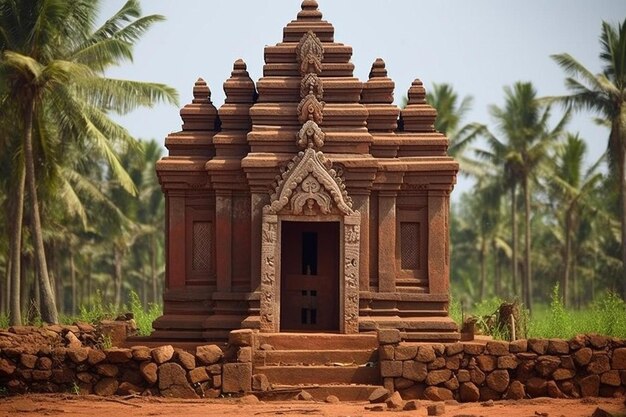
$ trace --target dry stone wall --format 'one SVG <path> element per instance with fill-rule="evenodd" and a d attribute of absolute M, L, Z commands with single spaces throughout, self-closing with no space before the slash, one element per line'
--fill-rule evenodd
<path fill-rule="evenodd" d="M 458 342 L 453 344 L 408 344 L 400 341 L 400 333 L 396 330 L 380 330 L 379 335 L 379 353 L 381 374 L 385 386 L 390 392 L 399 391 L 403 399 L 425 398 L 432 400 L 457 400 L 465 402 L 534 397 L 573 398 L 596 396 L 610 397 L 623 395 L 626 391 L 626 340 L 594 335 L 580 335 L 570 340 L 556 339 L 535 339 L 511 341 Z"/>
<path fill-rule="evenodd" d="M 0 333 L 0 395 L 33 392 L 68 392 L 106 396 L 136 394 L 183 398 L 216 398 L 223 394 L 251 391 L 252 377 L 251 348 L 246 346 L 246 337 L 240 337 L 238 343 L 226 348 L 215 345 L 198 346 L 191 352 L 166 345 L 153 348 L 142 346 L 103 349 L 92 342 L 99 339 L 93 328 L 73 326 L 51 326 L 42 328 L 15 328 Z"/>

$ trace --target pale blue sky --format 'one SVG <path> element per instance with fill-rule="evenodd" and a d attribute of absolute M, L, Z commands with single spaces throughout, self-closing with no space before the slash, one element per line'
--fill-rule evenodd
<path fill-rule="evenodd" d="M 366 81 L 372 63 L 378 56 L 385 60 L 390 77 L 396 81 L 395 97 L 397 101 L 405 94 L 414 78 L 420 78 L 428 88 L 434 83 L 451 83 L 460 95 L 474 96 L 473 108 L 465 120 L 489 123 L 488 105 L 503 103 L 503 87 L 519 80 L 533 82 L 541 96 L 565 94 L 563 71 L 550 59 L 549 54 L 568 52 L 594 72 L 599 72 L 599 37 L 602 19 L 615 24 L 626 17 L 626 0 L 517 0 L 427 0 L 318 0 L 323 16 L 335 26 L 335 41 L 353 46 L 354 75 Z M 191 101 L 192 86 L 198 77 L 205 78 L 211 89 L 213 102 L 218 107 L 224 102 L 222 83 L 229 77 L 233 61 L 243 58 L 254 81 L 262 75 L 263 47 L 282 41 L 282 29 L 300 10 L 301 0 L 142 0 L 143 14 L 163 14 L 167 20 L 154 26 L 137 46 L 134 63 L 110 71 L 109 76 L 165 83 L 179 90 L 181 106 Z M 160 106 L 137 111 L 120 119 L 135 137 L 163 140 L 168 133 L 180 129 L 179 110 L 171 106 Z M 568 130 L 579 133 L 589 142 L 590 160 L 595 160 L 606 148 L 608 131 L 594 125 L 589 114 L 580 114 L 573 118 Z M 126 0 L 103 0 L 102 17 L 111 16 Z M 460 178 L 454 197 L 468 189 L 469 181 Z M 554 122 L 562 110 L 557 109 Z"/>

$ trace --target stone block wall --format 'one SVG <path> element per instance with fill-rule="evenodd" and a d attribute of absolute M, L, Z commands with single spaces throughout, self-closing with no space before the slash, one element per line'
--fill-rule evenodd
<path fill-rule="evenodd" d="M 597 335 L 580 335 L 570 340 L 554 339 L 533 339 L 510 342 L 499 341 L 461 342 L 450 344 L 411 344 L 400 342 L 400 335 L 391 330 L 379 333 L 379 353 L 381 374 L 385 387 L 391 391 L 399 391 L 403 399 L 458 400 L 464 402 L 534 397 L 573 398 L 592 396 L 623 396 L 626 391 L 626 341 Z"/>
<path fill-rule="evenodd" d="M 224 349 L 216 345 L 197 346 L 193 353 L 167 345 L 153 348 L 142 346 L 104 349 L 80 343 L 84 332 L 72 332 L 73 326 L 58 326 L 61 330 L 57 333 L 46 328 L 13 329 L 19 333 L 1 332 L 0 338 L 0 395 L 33 392 L 64 392 L 103 395 L 156 395 L 181 398 L 216 398 L 223 394 L 237 393 L 250 391 L 252 378 L 251 348 L 245 346 L 245 338 L 238 342 L 243 345 L 231 344 Z M 17 344 L 10 341 L 24 338 L 19 336 L 25 336 L 38 343 Z"/>

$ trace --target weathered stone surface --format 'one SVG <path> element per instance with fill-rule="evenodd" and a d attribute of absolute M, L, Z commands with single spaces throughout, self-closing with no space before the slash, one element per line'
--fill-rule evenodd
<path fill-rule="evenodd" d="M 592 349 L 587 347 L 584 347 L 575 352 L 573 356 L 576 363 L 577 364 L 581 366 L 588 365 L 591 360 L 593 353 Z"/>
<path fill-rule="evenodd" d="M 480 396 L 480 400 L 483 401 L 488 401 L 499 400 L 501 396 L 501 394 L 487 386 L 481 386 L 480 388 L 479 386 Z"/>
<path fill-rule="evenodd" d="M 143 346 L 134 346 L 131 348 L 132 352 L 132 356 L 134 360 L 140 361 L 144 361 L 149 360 L 152 358 L 151 354 L 151 350 L 149 347 Z"/>
<path fill-rule="evenodd" d="M 548 342 L 548 353 L 551 354 L 561 355 L 569 353 L 569 345 L 568 341 L 561 339 L 550 339 Z"/>
<path fill-rule="evenodd" d="M 88 359 L 91 349 L 86 347 L 83 347 L 79 348 L 70 348 L 66 350 L 66 355 L 75 363 L 80 363 L 84 362 Z"/>
<path fill-rule="evenodd" d="M 579 334 L 570 339 L 569 342 L 570 350 L 577 350 L 586 346 L 588 342 L 588 338 L 584 335 Z"/>
<path fill-rule="evenodd" d="M 68 344 L 67 348 L 77 348 L 82 347 L 82 343 L 81 342 L 72 331 L 70 331 L 65 335 L 65 339 L 66 339 Z"/>
<path fill-rule="evenodd" d="M 401 377 L 397 378 L 394 378 L 394 386 L 395 390 L 401 390 L 409 387 L 413 385 L 414 385 L 415 382 L 411 380 Z"/>
<path fill-rule="evenodd" d="M 532 398 L 541 397 L 547 395 L 547 382 L 544 378 L 532 377 L 527 381 L 525 386 L 527 394 Z"/>
<path fill-rule="evenodd" d="M 479 369 L 478 368 L 470 370 L 470 381 L 477 385 L 481 385 L 485 380 L 485 374 Z"/>
<path fill-rule="evenodd" d="M 591 416 L 592 417 L 619 417 L 619 414 L 616 414 L 602 407 L 596 407 L 596 408 Z"/>
<path fill-rule="evenodd" d="M 228 363 L 223 365 L 223 372 L 222 389 L 224 393 L 229 393 L 248 392 L 251 390 L 252 372 L 252 363 Z"/>
<path fill-rule="evenodd" d="M 398 377 L 402 376 L 403 372 L 403 362 L 397 361 L 380 361 L 381 377 Z"/>
<path fill-rule="evenodd" d="M 505 394 L 504 393 L 504 398 L 514 400 L 519 400 L 525 398 L 526 394 L 524 385 L 520 381 L 514 380 L 510 384 Z"/>
<path fill-rule="evenodd" d="M 575 370 L 576 368 L 573 357 L 570 355 L 562 355 L 564 356 L 560 356 L 561 363 L 561 367 L 566 369 L 570 369 Z"/>
<path fill-rule="evenodd" d="M 409 345 L 401 344 L 395 348 L 395 360 L 400 360 L 402 361 L 416 358 L 417 353 L 417 349 L 418 350 L 416 345 Z"/>
<path fill-rule="evenodd" d="M 399 392 L 395 391 L 390 397 L 385 400 L 385 404 L 386 404 L 388 409 L 395 410 L 399 410 L 403 408 L 404 404 L 404 402 Z"/>
<path fill-rule="evenodd" d="M 428 363 L 434 361 L 436 358 L 435 352 L 432 346 L 428 345 L 423 345 L 419 347 L 416 357 L 416 360 L 420 362 Z"/>
<path fill-rule="evenodd" d="M 470 381 L 470 373 L 468 370 L 464 369 L 460 369 L 457 373 L 457 378 L 461 383 Z"/>
<path fill-rule="evenodd" d="M 486 372 L 490 372 L 494 370 L 496 368 L 497 364 L 497 359 L 495 356 L 487 355 L 480 355 L 476 357 L 476 361 L 478 366 L 482 371 Z"/>
<path fill-rule="evenodd" d="M 96 370 L 96 372 L 100 375 L 107 377 L 114 377 L 118 375 L 119 370 L 118 366 L 112 364 L 104 363 L 106 364 L 101 364 L 97 365 Z"/>
<path fill-rule="evenodd" d="M 505 341 L 489 341 L 486 345 L 486 351 L 491 355 L 500 356 L 509 354 L 509 343 Z"/>
<path fill-rule="evenodd" d="M 547 391 L 548 396 L 552 398 L 565 398 L 565 396 L 561 391 L 557 385 L 558 384 L 554 381 L 550 380 L 551 381 L 547 381 L 546 385 Z"/>
<path fill-rule="evenodd" d="M 191 354 L 183 350 L 177 350 L 176 353 L 176 357 L 178 361 L 184 368 L 188 370 L 192 370 L 196 368 L 196 361 L 194 355 Z"/>
<path fill-rule="evenodd" d="M 512 353 L 517 353 L 526 352 L 528 348 L 528 343 L 526 339 L 517 339 L 519 340 L 511 341 L 509 344 L 509 351 Z"/>
<path fill-rule="evenodd" d="M 197 398 L 197 395 L 188 383 L 185 370 L 178 363 L 168 362 L 158 366 L 159 389 L 162 395 L 166 397 L 179 398 Z"/>
<path fill-rule="evenodd" d="M 111 378 L 107 377 L 100 380 L 96 384 L 93 388 L 95 394 L 102 396 L 110 396 L 115 394 L 119 386 L 118 382 L 115 378 Z"/>
<path fill-rule="evenodd" d="M 207 365 L 211 365 L 217 363 L 223 356 L 223 351 L 219 346 L 215 345 L 206 345 L 202 346 L 198 346 L 196 349 L 196 357 L 202 364 Z"/>
<path fill-rule="evenodd" d="M 611 367 L 615 370 L 626 370 L 626 348 L 618 348 L 613 351 L 613 353 Z"/>
<path fill-rule="evenodd" d="M 371 393 L 368 399 L 370 403 L 381 403 L 385 402 L 388 397 L 390 396 L 390 391 L 382 387 L 378 387 Z"/>
<path fill-rule="evenodd" d="M 463 352 L 464 348 L 462 343 L 458 342 L 446 345 L 446 355 L 448 356 L 452 356 Z"/>
<path fill-rule="evenodd" d="M 132 359 L 132 350 L 125 348 L 113 348 L 105 350 L 105 352 L 107 359 L 110 363 L 126 363 Z"/>
<path fill-rule="evenodd" d="M 216 374 L 218 375 L 212 375 L 212 386 L 215 388 L 220 388 L 222 385 L 222 375 L 220 374 Z"/>
<path fill-rule="evenodd" d="M 140 394 L 145 390 L 141 387 L 134 384 L 130 382 L 125 381 L 125 382 L 120 383 L 117 392 L 120 395 L 127 395 Z"/>
<path fill-rule="evenodd" d="M 600 375 L 590 375 L 582 379 L 581 379 L 579 383 L 581 392 L 581 396 L 585 397 L 594 396 L 598 396 L 599 392 L 600 382 Z"/>
<path fill-rule="evenodd" d="M 52 369 L 52 381 L 57 384 L 68 384 L 74 382 L 75 374 L 73 370 L 69 368 L 63 368 L 59 369 Z"/>
<path fill-rule="evenodd" d="M 597 349 L 601 349 L 607 346 L 608 338 L 605 336 L 595 334 L 592 334 L 588 335 L 589 342 L 591 346 Z"/>
<path fill-rule="evenodd" d="M 601 374 L 610 370 L 611 369 L 608 356 L 605 354 L 593 354 L 591 361 L 587 367 L 588 372 L 595 374 Z"/>
<path fill-rule="evenodd" d="M 445 366 L 447 369 L 456 370 L 460 368 L 462 355 L 456 355 L 451 357 L 447 357 L 445 360 Z"/>
<path fill-rule="evenodd" d="M 437 416 L 444 415 L 445 413 L 445 404 L 439 403 L 435 404 L 432 404 L 427 406 L 427 410 L 428 416 Z"/>
<path fill-rule="evenodd" d="M 560 365 L 560 359 L 555 356 L 551 356 L 545 355 L 539 357 L 536 362 L 535 368 L 539 375 L 545 378 L 551 375 Z"/>
<path fill-rule="evenodd" d="M 156 383 L 158 378 L 157 377 L 157 370 L 158 368 L 156 364 L 152 362 L 142 362 L 140 366 L 140 371 L 143 377 L 147 383 L 151 385 Z"/>
<path fill-rule="evenodd" d="M 480 396 L 480 392 L 478 388 L 474 383 L 470 382 L 465 382 L 460 385 L 459 392 L 459 397 L 462 402 L 475 402 L 479 400 Z"/>
<path fill-rule="evenodd" d="M 486 382 L 488 387 L 499 393 L 505 392 L 508 387 L 509 383 L 509 375 L 507 370 L 495 370 L 489 374 L 486 378 Z"/>
<path fill-rule="evenodd" d="M 268 379 L 266 375 L 264 374 L 255 374 L 252 378 L 252 387 L 253 391 L 268 391 L 271 387 Z"/>
<path fill-rule="evenodd" d="M 333 395 L 329 395 L 325 398 L 325 402 L 331 404 L 339 404 L 340 402 L 339 398 L 337 396 Z"/>
<path fill-rule="evenodd" d="M 26 354 L 22 354 L 20 357 L 20 362 L 23 366 L 31 369 L 35 368 L 35 366 L 37 362 L 38 357 L 35 355 Z"/>
<path fill-rule="evenodd" d="M 33 380 L 40 381 L 44 381 L 50 379 L 52 375 L 52 371 L 48 369 L 43 370 L 39 369 L 32 371 L 32 376 Z"/>
<path fill-rule="evenodd" d="M 428 386 L 424 391 L 424 396 L 428 399 L 432 401 L 444 401 L 453 399 L 453 393 L 449 389 L 441 387 L 433 386 Z"/>
<path fill-rule="evenodd" d="M 427 364 L 427 369 L 432 370 L 441 369 L 446 367 L 446 361 L 444 357 L 436 357 L 435 360 Z"/>
<path fill-rule="evenodd" d="M 554 380 L 559 381 L 573 378 L 576 374 L 575 370 L 569 369 L 559 368 L 553 372 L 552 377 Z"/>
<path fill-rule="evenodd" d="M 160 346 L 153 349 L 152 348 L 151 355 L 155 362 L 160 365 L 171 360 L 174 354 L 174 350 L 173 346 L 169 345 Z"/>
<path fill-rule="evenodd" d="M 405 402 L 403 409 L 403 411 L 412 411 L 417 410 L 421 408 L 421 403 L 417 400 L 409 400 Z"/>
<path fill-rule="evenodd" d="M 395 354 L 395 350 L 394 346 L 390 345 L 381 345 L 378 350 L 379 354 L 379 359 L 382 360 L 394 360 Z"/>
<path fill-rule="evenodd" d="M 445 382 L 450 379 L 452 374 L 450 370 L 447 369 L 443 370 L 435 370 L 431 371 L 427 374 L 426 381 L 425 379 L 427 385 L 437 385 Z"/>
<path fill-rule="evenodd" d="M 400 331 L 397 329 L 378 329 L 378 340 L 381 345 L 390 344 L 395 344 L 400 343 L 401 339 Z"/>
<path fill-rule="evenodd" d="M 473 355 L 479 355 L 483 353 L 485 349 L 485 345 L 478 343 L 464 343 L 464 351 L 466 354 Z"/>
<path fill-rule="evenodd" d="M 453 375 L 449 380 L 444 383 L 444 386 L 454 392 L 455 391 L 459 388 L 459 382 L 457 378 Z"/>
<path fill-rule="evenodd" d="M 196 368 L 189 371 L 189 380 L 192 384 L 195 383 L 209 381 L 210 377 L 206 371 L 206 367 L 198 367 L 200 368 Z"/>
<path fill-rule="evenodd" d="M 252 346 L 253 335 L 253 331 L 250 329 L 237 329 L 229 332 L 229 344 L 236 346 Z"/>
<path fill-rule="evenodd" d="M 528 339 L 528 345 L 529 349 L 536 353 L 540 355 L 544 355 L 547 351 L 548 345 L 548 340 L 542 339 Z"/>
<path fill-rule="evenodd" d="M 313 401 L 314 398 L 313 398 L 312 394 L 311 394 L 305 390 L 301 390 L 296 396 L 295 399 L 301 401 Z"/>
<path fill-rule="evenodd" d="M 600 381 L 603 385 L 604 384 L 612 386 L 620 386 L 621 384 L 621 380 L 620 375 L 618 370 L 611 370 L 601 374 Z"/>
<path fill-rule="evenodd" d="M 52 360 L 48 357 L 44 356 L 39 358 L 37 362 L 36 367 L 41 370 L 48 370 L 52 369 Z"/>
<path fill-rule="evenodd" d="M 252 348 L 250 347 L 243 347 L 238 350 L 237 355 L 237 361 L 242 363 L 251 362 L 252 360 Z"/>
<path fill-rule="evenodd" d="M 105 360 L 106 359 L 106 355 L 103 351 L 96 349 L 91 349 L 88 354 L 88 363 L 93 366 Z"/>
<path fill-rule="evenodd" d="M 256 396 L 252 394 L 247 394 L 249 395 L 245 395 L 239 399 L 239 402 L 243 404 L 254 405 L 252 404 L 257 404 L 261 401 Z"/>
<path fill-rule="evenodd" d="M 498 369 L 516 369 L 518 365 L 518 361 L 516 356 L 511 354 L 507 355 L 497 357 L 497 365 Z"/>

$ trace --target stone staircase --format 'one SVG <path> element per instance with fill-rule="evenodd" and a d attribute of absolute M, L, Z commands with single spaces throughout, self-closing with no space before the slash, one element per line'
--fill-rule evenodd
<path fill-rule="evenodd" d="M 292 398 L 303 390 L 309 393 L 317 400 L 323 400 L 331 394 L 344 401 L 362 401 L 367 400 L 371 392 L 382 384 L 378 358 L 378 341 L 375 333 L 365 333 L 350 335 L 343 334 L 299 333 L 283 333 L 277 334 L 257 333 L 253 358 L 253 374 L 262 374 L 266 376 L 271 386 L 271 390 L 258 395 L 265 398 L 284 399 Z"/>

